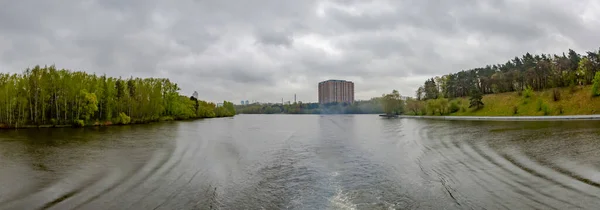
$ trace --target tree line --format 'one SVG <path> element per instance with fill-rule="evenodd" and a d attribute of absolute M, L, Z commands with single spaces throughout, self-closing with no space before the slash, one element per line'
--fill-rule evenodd
<path fill-rule="evenodd" d="M 233 104 L 225 101 L 222 106 L 218 106 L 213 103 L 199 100 L 193 97 L 187 97 L 179 94 L 179 87 L 168 79 L 158 78 L 130 78 L 126 79 L 95 75 L 79 71 L 59 70 L 52 66 L 36 66 L 19 74 L 0 73 L 0 127 L 20 127 L 34 125 L 73 125 L 80 126 L 94 124 L 119 124 L 140 123 L 163 120 L 169 120 L 234 116 L 235 112 Z"/>
<path fill-rule="evenodd" d="M 520 91 L 522 91 L 529 87 L 536 91 L 551 88 L 566 87 L 580 85 L 588 85 L 592 84 L 596 73 L 600 71 L 600 50 L 596 51 L 588 51 L 583 55 L 579 54 L 573 50 L 569 49 L 568 53 L 560 55 L 552 55 L 548 54 L 534 55 L 527 53 L 521 57 L 516 57 L 503 64 L 488 65 L 480 68 L 476 68 L 429 79 L 416 91 L 416 99 L 423 100 L 471 96 L 479 94 L 487 94 Z"/>
<path fill-rule="evenodd" d="M 256 103 L 248 105 L 240 105 L 236 106 L 237 113 L 250 114 L 378 114 L 385 113 L 389 115 L 403 114 L 405 110 L 405 101 L 401 99 L 400 93 L 396 90 L 394 90 L 389 94 L 384 94 L 380 97 L 375 97 L 369 100 L 361 100 L 350 103 L 336 103 L 338 102 L 324 104 L 314 103 L 301 103 L 303 102 L 288 104 L 264 104 Z"/>
<path fill-rule="evenodd" d="M 371 114 L 382 113 L 384 112 L 383 107 L 382 98 L 377 97 L 370 100 L 355 101 L 354 103 L 329 103 L 325 104 L 313 103 L 302 103 L 302 102 L 287 104 L 277 104 L 267 103 L 263 104 L 257 103 L 246 105 L 236 105 L 236 113 L 249 114 Z"/>

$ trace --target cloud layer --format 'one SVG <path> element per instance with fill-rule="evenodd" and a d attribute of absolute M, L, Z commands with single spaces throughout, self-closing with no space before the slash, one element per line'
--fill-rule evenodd
<path fill-rule="evenodd" d="M 462 0 L 452 1 L 430 0 L 413 1 L 357 0 L 314 0 L 292 1 L 268 0 L 243 1 L 239 0 L 184 0 L 171 2 L 154 0 L 67 0 L 56 3 L 52 1 L 20 0 L 0 2 L 0 72 L 19 72 L 34 65 L 56 64 L 57 67 L 125 77 L 167 77 L 178 83 L 186 96 L 198 90 L 201 98 L 213 101 L 230 100 L 237 103 L 241 100 L 254 100 L 265 102 L 292 100 L 295 93 L 300 101 L 317 101 L 317 82 L 328 79 L 343 79 L 355 81 L 356 99 L 368 99 L 396 89 L 403 95 L 412 96 L 417 88 L 426 78 L 495 63 L 502 63 L 511 58 L 526 53 L 560 53 L 570 48 L 582 52 L 599 48 L 600 3 L 592 0 L 573 1 L 563 0 Z"/>

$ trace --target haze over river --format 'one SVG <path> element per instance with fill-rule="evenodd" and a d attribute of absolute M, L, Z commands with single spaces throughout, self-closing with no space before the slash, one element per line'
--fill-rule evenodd
<path fill-rule="evenodd" d="M 383 119 L 376 115 L 239 115 L 232 118 L 81 129 L 67 128 L 0 131 L 0 209 L 308 209 L 598 209 L 600 201 L 600 121 L 528 122 L 449 121 L 420 119 Z"/>

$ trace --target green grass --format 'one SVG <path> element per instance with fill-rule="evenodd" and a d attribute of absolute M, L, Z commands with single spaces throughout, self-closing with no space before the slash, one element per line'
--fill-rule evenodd
<path fill-rule="evenodd" d="M 561 97 L 559 101 L 554 101 L 552 88 L 547 90 L 534 93 L 529 99 L 522 96 L 517 92 L 484 95 L 482 100 L 485 106 L 478 110 L 468 108 L 469 102 L 469 97 L 454 99 L 456 101 L 460 101 L 460 111 L 449 115 L 454 116 L 533 116 L 556 115 L 583 115 L 600 114 L 600 97 L 592 97 L 592 86 L 581 86 L 573 93 L 570 88 L 563 88 L 559 89 Z M 514 114 L 515 106 L 518 113 Z"/>

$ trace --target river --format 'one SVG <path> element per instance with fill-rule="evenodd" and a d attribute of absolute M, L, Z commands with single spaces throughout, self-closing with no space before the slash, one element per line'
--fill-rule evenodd
<path fill-rule="evenodd" d="M 71 128 L 8 130 L 0 130 L 0 209 L 294 209 L 597 209 L 600 204 L 600 121 L 525 122 L 453 121 L 422 119 L 384 119 L 374 115 L 239 115 L 229 118 L 94 128 Z"/>

